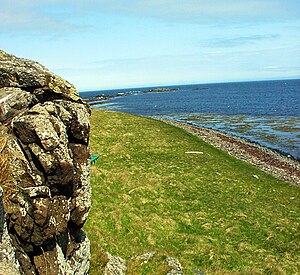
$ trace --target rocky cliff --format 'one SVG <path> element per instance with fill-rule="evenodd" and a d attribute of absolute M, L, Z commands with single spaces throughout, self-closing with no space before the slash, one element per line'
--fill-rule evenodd
<path fill-rule="evenodd" d="M 81 101 L 74 86 L 54 74 L 38 63 L 13 56 L 0 50 L 0 182 L 2 190 L 0 206 L 0 273 L 2 268 L 6 268 L 4 274 L 87 274 L 89 267 L 89 241 L 82 229 L 91 204 L 91 190 L 89 180 L 89 152 L 88 148 L 89 134 L 89 107 Z"/>

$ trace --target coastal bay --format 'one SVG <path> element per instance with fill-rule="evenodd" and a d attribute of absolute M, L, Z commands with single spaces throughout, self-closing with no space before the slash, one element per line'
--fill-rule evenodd
<path fill-rule="evenodd" d="M 128 96 L 116 96 L 108 100 L 104 100 L 99 104 L 93 105 L 94 108 L 105 110 L 112 110 L 188 123 L 202 127 L 210 128 L 248 139 L 261 145 L 282 152 L 295 158 L 300 158 L 300 80 L 282 80 L 280 81 L 268 81 L 212 84 L 205 84 L 174 86 L 167 87 L 173 90 L 171 92 L 167 91 L 159 93 L 139 93 L 130 95 L 130 91 L 139 90 L 138 88 L 112 91 L 105 91 L 81 93 L 82 96 L 89 97 L 97 94 L 128 93 Z M 148 92 L 152 88 L 141 88 Z"/>

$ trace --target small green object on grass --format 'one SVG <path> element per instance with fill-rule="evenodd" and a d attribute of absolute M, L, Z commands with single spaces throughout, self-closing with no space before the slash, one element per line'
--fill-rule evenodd
<path fill-rule="evenodd" d="M 90 163 L 93 164 L 100 156 L 97 154 L 93 155 L 92 155 L 90 159 Z"/>

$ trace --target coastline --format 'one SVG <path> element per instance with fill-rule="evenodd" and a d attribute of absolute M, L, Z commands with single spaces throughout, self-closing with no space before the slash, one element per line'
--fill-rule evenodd
<path fill-rule="evenodd" d="M 194 135 L 200 138 L 204 141 L 219 149 L 228 153 L 228 154 L 246 162 L 275 177 L 300 187 L 300 162 L 271 149 L 249 141 L 247 139 L 231 135 L 215 130 L 198 126 L 192 125 L 186 123 L 162 119 L 158 119 L 164 122 L 181 128 Z"/>
<path fill-rule="evenodd" d="M 153 87 L 155 88 L 142 88 L 142 90 L 138 89 L 134 89 L 127 92 L 125 88 L 123 93 L 121 89 L 117 94 L 101 94 L 87 98 L 83 98 L 83 100 L 91 106 L 101 104 L 105 104 L 107 100 L 114 99 L 112 98 L 127 96 L 140 94 L 155 93 L 173 92 L 178 90 L 178 88 L 156 87 L 158 88 Z"/>

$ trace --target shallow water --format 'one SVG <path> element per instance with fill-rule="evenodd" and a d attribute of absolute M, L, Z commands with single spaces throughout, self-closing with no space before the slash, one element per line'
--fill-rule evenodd
<path fill-rule="evenodd" d="M 299 150 L 300 146 L 300 118 L 280 116 L 267 116 L 269 117 L 261 116 L 237 115 L 225 115 L 208 113 L 200 114 L 181 113 L 181 114 L 153 116 L 155 117 L 185 122 L 198 126 L 206 127 L 222 131 L 231 134 L 246 138 L 252 141 L 258 142 L 259 144 L 281 151 L 285 152 L 295 157 L 300 158 Z"/>

